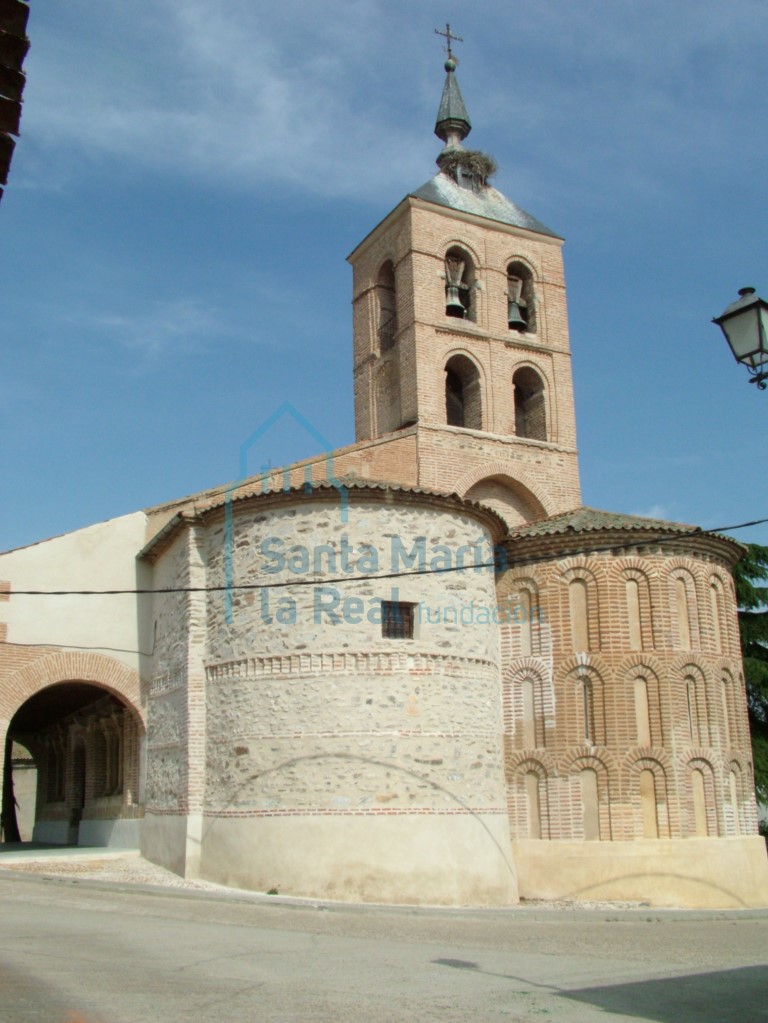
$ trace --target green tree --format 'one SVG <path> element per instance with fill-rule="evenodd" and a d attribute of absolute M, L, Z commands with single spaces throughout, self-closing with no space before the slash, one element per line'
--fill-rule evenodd
<path fill-rule="evenodd" d="M 735 567 L 734 571 L 741 642 L 744 664 L 751 736 L 753 748 L 756 792 L 761 802 L 768 803 L 768 584 L 768 547 L 749 543 L 746 555 Z"/>

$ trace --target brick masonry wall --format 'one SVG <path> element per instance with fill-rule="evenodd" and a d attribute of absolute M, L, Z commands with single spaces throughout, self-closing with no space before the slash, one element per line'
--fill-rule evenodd
<path fill-rule="evenodd" d="M 393 409 L 399 410 L 401 423 L 419 422 L 419 485 L 450 491 L 460 489 L 462 475 L 481 470 L 491 461 L 495 467 L 486 476 L 505 483 L 507 495 L 496 493 L 494 504 L 511 525 L 578 506 L 580 500 L 565 292 L 560 241 L 410 199 L 399 206 L 350 258 L 354 268 L 354 345 L 356 428 L 359 441 L 377 435 L 384 423 L 391 429 Z M 482 433 L 446 427 L 445 365 L 455 354 L 470 358 L 479 374 L 483 416 Z M 516 438 L 513 377 L 524 366 L 536 371 L 543 381 L 547 442 Z M 449 318 L 445 312 L 445 251 L 458 244 L 473 260 L 476 280 L 474 321 Z M 507 323 L 507 267 L 513 262 L 526 266 L 531 274 L 536 301 L 536 333 L 510 332 Z M 395 268 L 398 332 L 395 348 L 385 352 L 377 340 L 380 311 L 375 284 L 384 261 L 391 261 Z M 535 482 L 535 500 L 526 494 L 518 472 Z"/>
<path fill-rule="evenodd" d="M 685 838 L 696 832 L 691 772 L 699 769 L 705 777 L 707 830 L 710 837 L 755 833 L 756 819 L 753 773 L 733 583 L 726 563 L 706 553 L 664 547 L 633 553 L 591 555 L 509 569 L 499 585 L 502 598 L 527 590 L 540 608 L 540 620 L 528 636 L 515 624 L 501 629 L 507 764 L 512 837 L 529 838 L 531 810 L 526 774 L 538 775 L 542 838 L 583 838 L 584 820 L 579 775 L 586 766 L 597 772 L 601 838 L 625 840 L 644 837 L 644 818 L 639 783 L 641 770 L 654 773 L 658 837 Z M 576 649 L 569 585 L 575 578 L 586 581 L 589 622 L 587 649 Z M 690 649 L 682 649 L 674 581 L 682 572 L 692 583 L 689 618 Z M 626 580 L 639 581 L 641 640 L 632 648 Z M 635 690 L 636 679 L 645 679 L 649 735 L 641 742 Z M 526 683 L 534 688 L 535 744 L 531 746 L 531 726 L 526 732 L 523 703 Z M 590 742 L 585 737 L 583 685 L 587 681 L 591 697 Z M 724 595 L 718 610 L 709 595 L 714 581 Z M 686 678 L 695 692 L 690 710 Z"/>
<path fill-rule="evenodd" d="M 289 584 L 274 589 L 235 590 L 230 622 L 224 593 L 210 592 L 207 601 L 206 702 L 205 805 L 208 814 L 248 816 L 300 813 L 507 813 L 501 739 L 502 727 L 497 635 L 488 613 L 495 605 L 494 575 L 487 570 L 400 577 L 396 580 L 345 580 L 340 561 L 329 565 L 329 552 L 349 544 L 352 572 L 367 543 L 378 552 L 378 572 L 397 571 L 422 537 L 427 558 L 453 558 L 461 547 L 467 563 L 487 560 L 492 546 L 488 528 L 471 513 L 459 513 L 427 498 L 387 495 L 363 499 L 353 493 L 346 522 L 331 494 L 286 497 L 280 507 L 264 512 L 257 501 L 235 505 L 234 583 Z M 171 810 L 168 759 L 184 746 L 180 697 L 173 689 L 153 696 L 150 708 L 150 761 L 148 805 Z M 183 617 L 179 597 L 162 597 L 158 605 L 157 664 L 165 667 L 156 684 L 182 670 Z M 414 640 L 385 639 L 376 616 L 377 598 L 390 599 L 419 604 Z M 207 518 L 204 557 L 208 586 L 224 583 L 227 545 L 223 513 Z M 156 586 L 184 579 L 184 541 L 180 538 L 160 559 Z M 297 546 L 320 558 L 319 572 L 268 571 Z M 331 591 L 355 603 L 326 612 Z M 463 608 L 468 624 L 458 621 Z"/>

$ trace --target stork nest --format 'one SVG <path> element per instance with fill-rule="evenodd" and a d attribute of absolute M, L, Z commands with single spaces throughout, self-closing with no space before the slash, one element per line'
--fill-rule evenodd
<path fill-rule="evenodd" d="M 440 169 L 457 181 L 459 180 L 459 169 L 465 175 L 470 177 L 482 185 L 487 184 L 488 179 L 497 171 L 496 161 L 489 155 L 480 151 L 457 149 L 442 153 L 439 159 Z"/>

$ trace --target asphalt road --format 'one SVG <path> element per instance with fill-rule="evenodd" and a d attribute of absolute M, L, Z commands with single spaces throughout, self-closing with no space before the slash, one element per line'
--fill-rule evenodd
<path fill-rule="evenodd" d="M 314 908 L 188 892 L 159 892 L 53 879 L 0 876 L 0 1022 L 5 1023 L 147 1023 L 255 1021 L 335 1021 L 450 1023 L 467 1020 L 543 1023 L 636 1020 L 664 1023 L 720 1023 L 768 1021 L 768 913 L 722 914 L 548 910 L 455 911 L 361 908 Z"/>

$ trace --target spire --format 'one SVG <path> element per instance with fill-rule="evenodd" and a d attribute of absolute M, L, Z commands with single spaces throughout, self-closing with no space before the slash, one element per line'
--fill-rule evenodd
<path fill-rule="evenodd" d="M 435 127 L 435 134 L 444 141 L 446 150 L 462 148 L 461 143 L 471 130 L 471 123 L 454 73 L 458 62 L 452 53 L 451 40 L 464 41 L 451 33 L 450 24 L 446 24 L 446 32 L 435 29 L 436 33 L 447 38 L 447 58 L 444 66 L 447 73 Z"/>

